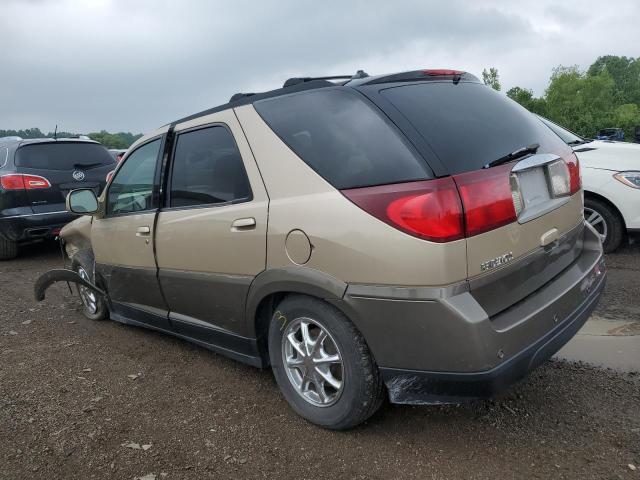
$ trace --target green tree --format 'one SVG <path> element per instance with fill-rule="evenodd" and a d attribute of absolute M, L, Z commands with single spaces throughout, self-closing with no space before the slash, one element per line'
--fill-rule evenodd
<path fill-rule="evenodd" d="M 607 55 L 599 57 L 587 70 L 587 76 L 595 76 L 606 71 L 613 79 L 615 83 L 616 97 L 617 103 L 622 104 L 631 103 L 640 104 L 640 58 L 635 59 L 631 57 Z"/>
<path fill-rule="evenodd" d="M 538 98 L 534 97 L 532 90 L 526 89 L 516 86 L 507 91 L 507 96 L 532 112 L 543 116 L 547 116 L 546 101 L 544 98 Z"/>
<path fill-rule="evenodd" d="M 633 141 L 636 126 L 640 126 L 640 58 L 608 55 L 600 57 L 584 72 L 580 71 L 577 66 L 568 67 L 560 66 L 554 69 L 544 95 L 536 99 L 531 91 L 520 87 L 513 87 L 507 92 L 508 96 L 533 112 L 543 115 L 560 124 L 587 137 L 593 137 L 599 129 L 610 127 L 624 128 L 626 140 Z"/>
<path fill-rule="evenodd" d="M 484 83 L 492 88 L 497 91 L 501 91 L 501 85 L 499 79 L 499 74 L 497 69 L 492 66 L 489 70 L 483 69 L 482 78 Z"/>
<path fill-rule="evenodd" d="M 547 112 L 550 119 L 575 131 L 584 136 L 593 137 L 599 128 L 604 127 L 614 105 L 615 91 L 615 83 L 609 74 L 605 71 L 593 76 L 589 76 L 580 72 L 577 66 L 567 67 L 560 66 L 554 69 L 549 85 L 545 93 Z"/>
<path fill-rule="evenodd" d="M 625 139 L 631 141 L 634 139 L 635 131 L 635 127 L 640 125 L 640 105 L 633 103 L 627 104 L 620 105 L 613 110 L 610 115 L 609 124 L 619 128 L 623 128 L 625 132 Z"/>

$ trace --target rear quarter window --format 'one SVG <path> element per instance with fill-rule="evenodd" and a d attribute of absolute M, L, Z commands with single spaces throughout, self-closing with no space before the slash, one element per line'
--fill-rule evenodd
<path fill-rule="evenodd" d="M 467 82 L 423 82 L 421 83 L 381 89 L 380 94 L 393 104 L 409 121 L 430 146 L 435 154 L 452 175 L 479 169 L 490 162 L 521 148 L 537 142 L 540 146 L 537 153 L 552 153 L 562 156 L 572 153 L 568 146 L 535 116 L 515 102 L 483 84 Z"/>
<path fill-rule="evenodd" d="M 274 132 L 309 166 L 336 188 L 343 189 L 427 179 L 432 176 L 428 166 L 410 147 L 395 128 L 380 112 L 357 93 L 330 88 L 254 102 L 254 107 Z"/>
<path fill-rule="evenodd" d="M 99 144 L 87 143 L 75 143 L 62 142 L 56 143 L 29 144 L 21 146 L 15 153 L 15 165 L 19 167 L 52 170 L 61 170 L 90 169 L 116 163 L 106 148 Z"/>
<path fill-rule="evenodd" d="M 0 168 L 7 166 L 9 154 L 8 147 L 0 147 Z"/>

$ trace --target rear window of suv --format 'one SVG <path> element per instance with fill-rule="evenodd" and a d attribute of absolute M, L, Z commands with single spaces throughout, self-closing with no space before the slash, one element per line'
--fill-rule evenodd
<path fill-rule="evenodd" d="M 452 82 L 425 82 L 384 89 L 379 92 L 403 114 L 426 141 L 451 175 L 479 169 L 490 162 L 521 148 L 537 142 L 540 146 L 537 153 L 553 153 L 563 156 L 570 153 L 568 147 L 535 116 L 512 100 L 482 84 L 467 82 L 456 84 Z"/>
<path fill-rule="evenodd" d="M 343 189 L 427 179 L 432 176 L 426 163 L 416 155 L 392 124 L 379 112 L 357 93 L 330 88 L 255 102 L 254 107 L 274 132 L 308 165 L 336 188 Z"/>
<path fill-rule="evenodd" d="M 89 169 L 107 165 L 112 165 L 116 162 L 111 156 L 106 148 L 99 144 L 89 143 L 82 143 L 61 142 L 57 143 L 43 143 L 23 145 L 15 152 L 15 166 L 36 169 L 59 170 Z"/>

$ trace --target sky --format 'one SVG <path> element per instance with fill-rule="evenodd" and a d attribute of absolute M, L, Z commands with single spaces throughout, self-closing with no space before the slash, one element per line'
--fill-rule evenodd
<path fill-rule="evenodd" d="M 427 68 L 450 68 L 468 71 L 480 77 L 483 68 L 497 67 L 504 92 L 515 85 L 543 94 L 554 66 L 577 65 L 584 70 L 601 54 L 640 56 L 640 0 L 619 0 L 603 8 L 602 1 L 546 0 L 455 0 L 335 1 L 275 0 L 271 1 L 159 0 L 0 0 L 0 129 L 39 128 L 46 132 L 54 129 L 82 133 L 102 130 L 144 133 L 177 119 L 228 101 L 233 93 L 262 91 L 278 88 L 288 77 L 351 74 L 362 68 L 371 75 Z"/>

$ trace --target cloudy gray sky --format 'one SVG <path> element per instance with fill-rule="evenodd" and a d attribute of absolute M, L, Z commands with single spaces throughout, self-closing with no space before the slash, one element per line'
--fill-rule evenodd
<path fill-rule="evenodd" d="M 226 102 L 233 93 L 278 88 L 287 77 L 354 73 L 358 68 L 374 74 L 422 68 L 458 68 L 479 75 L 484 67 L 498 67 L 504 91 L 516 84 L 543 93 L 553 66 L 577 64 L 584 69 L 601 54 L 640 56 L 640 0 L 620 0 L 607 4 L 601 1 L 553 0 L 500 1 L 496 0 L 335 1 L 275 0 L 271 1 L 159 0 L 0 0 L 0 129 L 38 127 L 47 132 L 57 124 L 61 130 L 84 132 L 99 130 L 145 132 L 177 118 Z"/>

